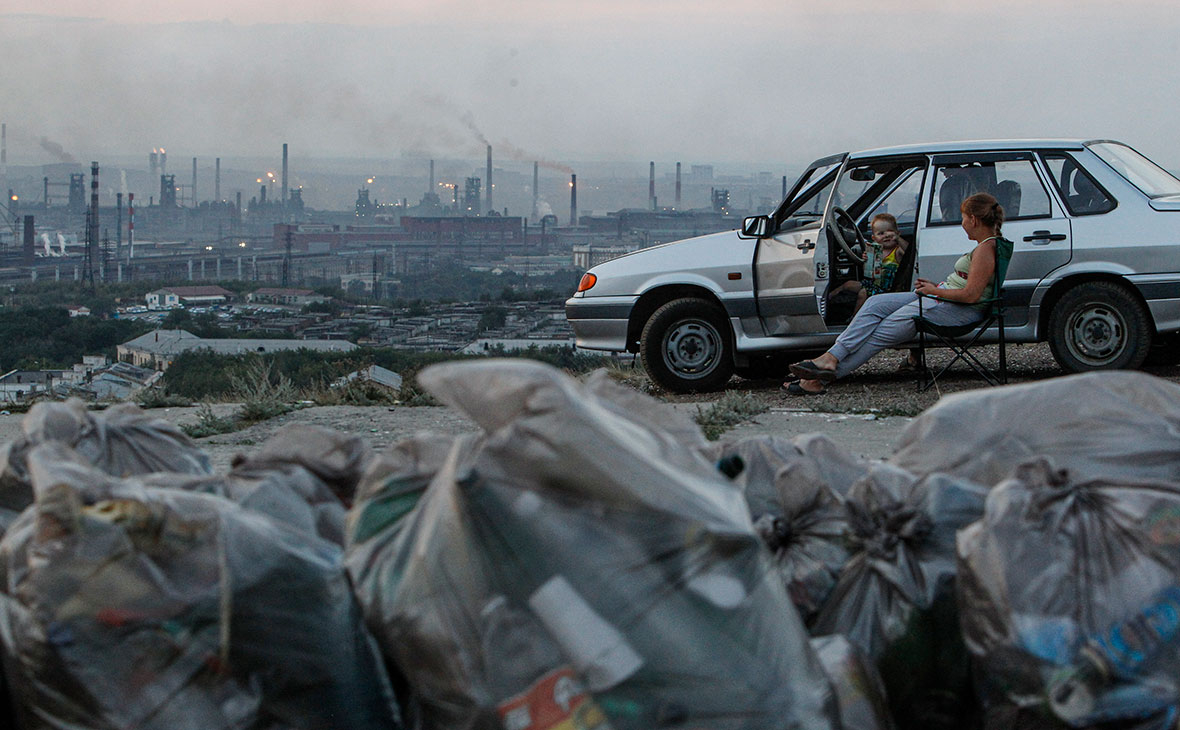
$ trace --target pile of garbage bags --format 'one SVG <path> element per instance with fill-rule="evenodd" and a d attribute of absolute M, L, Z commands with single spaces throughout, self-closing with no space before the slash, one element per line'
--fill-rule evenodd
<path fill-rule="evenodd" d="M 479 431 L 459 436 L 421 432 L 375 455 L 361 438 L 311 426 L 288 426 L 222 473 L 178 430 L 130 406 L 93 414 L 77 403 L 38 405 L 0 463 L 0 646 L 0 719 L 21 728 L 407 728 L 413 730 L 530 730 L 1032 728 L 1175 728 L 1180 717 L 1180 387 L 1140 373 L 1097 373 L 947 397 L 909 424 L 894 455 L 882 463 L 852 457 L 823 435 L 708 443 L 689 415 L 615 383 L 602 372 L 581 382 L 536 362 L 492 360 L 433 366 L 418 377 L 423 388 L 476 423 Z"/>

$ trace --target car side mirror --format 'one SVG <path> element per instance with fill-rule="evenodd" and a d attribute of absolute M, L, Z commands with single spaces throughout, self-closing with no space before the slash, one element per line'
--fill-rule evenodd
<path fill-rule="evenodd" d="M 764 238 L 770 236 L 773 230 L 773 225 L 769 216 L 765 215 L 746 217 L 742 223 L 741 233 L 742 237 L 755 238 Z"/>

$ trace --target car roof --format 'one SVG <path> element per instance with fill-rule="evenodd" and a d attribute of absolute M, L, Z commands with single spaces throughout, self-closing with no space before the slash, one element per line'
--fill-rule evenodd
<path fill-rule="evenodd" d="M 851 158 L 861 158 L 891 155 L 918 154 L 930 154 L 981 151 L 995 151 L 1037 149 L 1079 149 L 1092 140 L 1084 139 L 999 139 L 989 140 L 958 141 L 902 145 L 870 149 L 852 153 Z"/>

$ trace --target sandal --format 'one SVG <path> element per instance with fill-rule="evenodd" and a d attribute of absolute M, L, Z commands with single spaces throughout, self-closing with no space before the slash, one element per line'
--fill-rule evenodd
<path fill-rule="evenodd" d="M 907 358 L 902 360 L 897 367 L 897 372 L 917 372 L 920 368 L 920 364 L 912 362 Z"/>
<path fill-rule="evenodd" d="M 820 395 L 826 393 L 826 388 L 818 391 L 811 391 L 804 389 L 798 381 L 797 381 L 787 383 L 782 386 L 782 390 L 791 395 Z"/>
<path fill-rule="evenodd" d="M 833 369 L 827 369 L 817 366 L 814 361 L 808 360 L 789 365 L 790 372 L 803 378 L 818 380 L 822 383 L 830 383 L 837 379 L 836 371 Z"/>

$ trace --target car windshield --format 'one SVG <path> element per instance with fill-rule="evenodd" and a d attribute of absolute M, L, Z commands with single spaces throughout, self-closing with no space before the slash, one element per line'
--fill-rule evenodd
<path fill-rule="evenodd" d="M 830 194 L 834 180 L 830 175 L 843 163 L 838 162 L 814 168 L 807 172 L 798 193 L 789 201 L 784 202 L 784 206 L 793 209 L 780 223 L 779 230 L 794 228 L 816 221 L 821 218 Z"/>
<path fill-rule="evenodd" d="M 1170 195 L 1180 195 L 1180 180 L 1150 160 L 1126 145 L 1110 142 L 1102 142 L 1088 145 L 1091 150 L 1123 177 L 1149 197 L 1154 198 Z"/>

